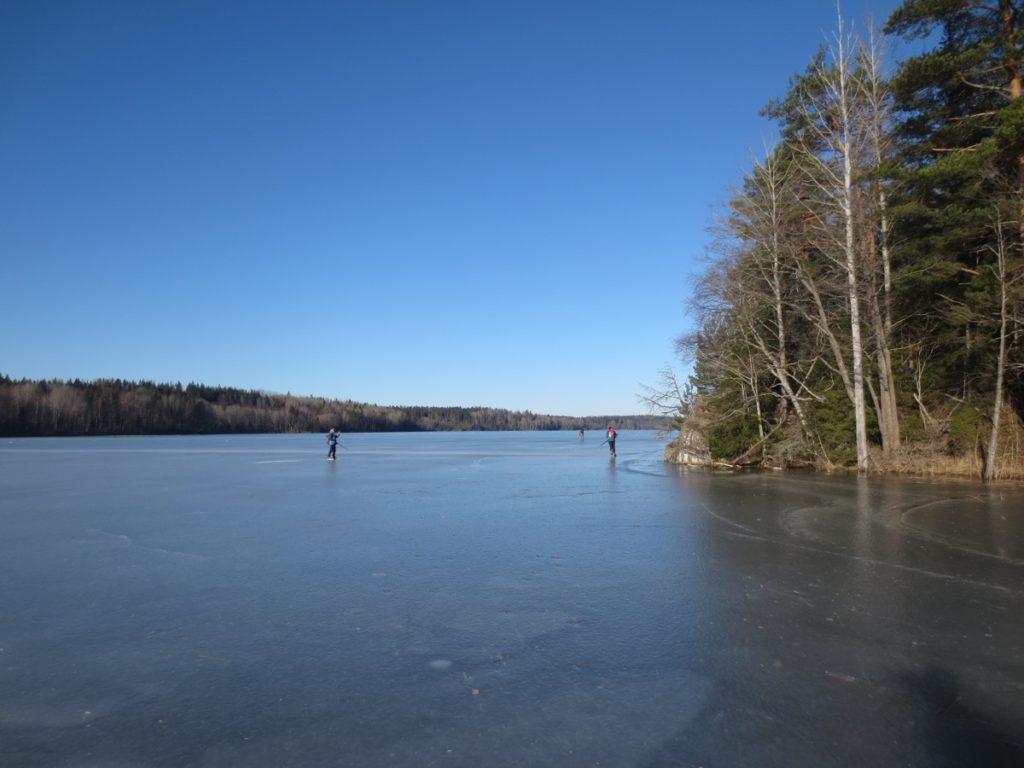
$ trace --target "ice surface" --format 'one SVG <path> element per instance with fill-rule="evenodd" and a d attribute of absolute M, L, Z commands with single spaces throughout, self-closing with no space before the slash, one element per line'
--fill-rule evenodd
<path fill-rule="evenodd" d="M 784 474 L 721 475 L 666 467 L 654 433 L 625 431 L 612 461 L 599 433 L 480 433 L 343 435 L 336 462 L 327 462 L 323 435 L 0 440 L 0 752 L 5 766 L 676 766 L 1021 765 L 1024 747 L 1024 490 L 1009 486 Z"/>

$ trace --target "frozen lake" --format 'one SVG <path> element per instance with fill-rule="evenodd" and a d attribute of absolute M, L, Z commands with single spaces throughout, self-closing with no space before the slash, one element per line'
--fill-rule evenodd
<path fill-rule="evenodd" d="M 1024 489 L 965 483 L 773 474 L 722 475 L 677 470 L 661 463 L 663 443 L 649 432 L 622 432 L 614 462 L 599 434 L 554 433 L 344 434 L 336 463 L 327 462 L 323 435 L 0 440 L 0 765 L 87 768 L 397 766 L 1024 766 Z"/>

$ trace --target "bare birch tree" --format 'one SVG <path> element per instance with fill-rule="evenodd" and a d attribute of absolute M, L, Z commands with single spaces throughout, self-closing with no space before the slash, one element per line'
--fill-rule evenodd
<path fill-rule="evenodd" d="M 823 247 L 821 253 L 838 265 L 845 277 L 850 339 L 850 374 L 848 388 L 854 410 L 857 468 L 862 474 L 868 470 L 869 457 L 866 412 L 858 248 L 856 233 L 855 168 L 863 167 L 864 138 L 862 121 L 858 121 L 857 89 L 854 84 L 854 40 L 846 31 L 841 13 L 837 10 L 838 20 L 829 62 L 821 62 L 817 72 L 817 88 L 806 91 L 805 114 L 807 129 L 804 135 L 809 180 L 827 203 L 823 211 L 815 209 L 821 236 L 832 240 L 833 247 Z M 837 355 L 837 367 L 845 368 L 845 363 Z"/>
<path fill-rule="evenodd" d="M 884 457 L 888 458 L 901 443 L 896 386 L 892 358 L 893 321 L 892 314 L 892 263 L 889 239 L 891 224 L 888 213 L 886 189 L 877 172 L 891 152 L 890 126 L 892 113 L 891 100 L 883 74 L 882 41 L 876 30 L 869 24 L 867 40 L 859 48 L 857 83 L 862 93 L 869 158 L 876 173 L 871 185 L 870 205 L 866 217 L 867 266 L 868 288 L 865 294 L 872 328 L 876 360 L 878 387 L 876 407 Z"/>
<path fill-rule="evenodd" d="M 991 430 L 984 462 L 983 475 L 985 480 L 990 481 L 997 478 L 997 461 L 1008 363 L 1009 341 L 1012 330 L 1013 314 L 1011 291 L 1021 276 L 1021 269 L 1014 270 L 1011 266 L 1010 250 L 1004 230 L 1004 223 L 998 215 L 993 224 L 993 243 L 988 248 L 995 260 L 990 268 L 995 281 L 995 286 L 998 296 L 998 324 L 997 329 L 998 347 L 992 411 Z"/>
<path fill-rule="evenodd" d="M 736 265 L 737 274 L 732 283 L 737 294 L 738 318 L 745 327 L 745 335 L 768 371 L 772 373 L 782 391 L 780 422 L 785 420 L 787 408 L 793 408 L 805 443 L 809 445 L 812 432 L 802 404 L 804 386 L 791 369 L 798 361 L 790 361 L 788 329 L 792 312 L 786 297 L 791 270 L 792 252 L 789 242 L 792 228 L 787 225 L 796 203 L 791 187 L 795 168 L 776 152 L 767 153 L 764 162 L 756 162 L 744 191 L 734 202 L 728 230 L 746 245 Z"/>

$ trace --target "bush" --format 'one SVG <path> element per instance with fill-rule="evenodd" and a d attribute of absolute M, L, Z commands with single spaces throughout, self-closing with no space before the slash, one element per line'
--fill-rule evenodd
<path fill-rule="evenodd" d="M 979 410 L 968 403 L 953 413 L 949 421 L 948 432 L 948 442 L 950 453 L 954 455 L 968 455 L 976 453 L 979 447 L 985 439 L 990 429 L 989 421 Z"/>
<path fill-rule="evenodd" d="M 713 458 L 725 460 L 732 460 L 749 450 L 760 438 L 756 416 L 748 416 L 717 422 L 708 430 L 707 437 L 708 448 Z"/>
<path fill-rule="evenodd" d="M 857 459 L 856 444 L 856 423 L 854 409 L 842 385 L 835 385 L 825 390 L 824 402 L 815 402 L 807 409 L 809 425 L 819 438 L 829 460 L 836 464 L 855 464 Z M 869 407 L 866 414 L 869 441 L 877 443 L 879 439 L 874 411 Z"/>

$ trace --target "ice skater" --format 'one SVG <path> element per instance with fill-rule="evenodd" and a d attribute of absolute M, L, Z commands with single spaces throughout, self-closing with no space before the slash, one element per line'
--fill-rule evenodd
<path fill-rule="evenodd" d="M 616 457 L 616 443 L 617 433 L 613 425 L 610 425 L 607 431 L 607 438 L 606 442 L 608 443 L 611 457 Z"/>
<path fill-rule="evenodd" d="M 327 442 L 329 447 L 327 457 L 329 461 L 336 461 L 336 453 L 339 435 L 334 427 L 332 427 L 326 437 Z"/>

